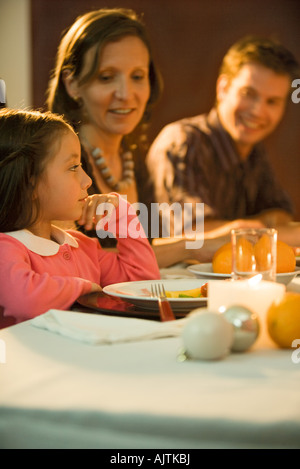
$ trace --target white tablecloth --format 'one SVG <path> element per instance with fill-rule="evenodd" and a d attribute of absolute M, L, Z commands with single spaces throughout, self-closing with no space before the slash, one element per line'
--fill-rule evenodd
<path fill-rule="evenodd" d="M 133 448 L 138 449 L 245 448 L 300 448 L 300 364 L 292 360 L 292 351 L 255 346 L 246 353 L 229 355 L 223 360 L 211 362 L 190 361 L 178 362 L 177 355 L 182 343 L 180 337 L 96 345 L 87 344 L 35 327 L 29 321 L 22 324 L 5 329 L 0 332 L 2 351 L 0 367 L 0 448 L 103 448 L 116 449 Z"/>

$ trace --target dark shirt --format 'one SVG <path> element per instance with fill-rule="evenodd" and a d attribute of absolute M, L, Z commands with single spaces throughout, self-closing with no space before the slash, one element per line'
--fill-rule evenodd
<path fill-rule="evenodd" d="M 205 217 L 229 220 L 253 216 L 269 209 L 282 209 L 292 214 L 293 209 L 292 204 L 287 194 L 279 184 L 269 163 L 262 144 L 256 145 L 249 156 L 245 161 L 241 160 L 229 135 L 220 124 L 216 111 L 214 108 L 209 114 L 186 118 L 168 125 L 160 133 L 150 148 L 146 161 L 155 190 L 155 197 L 157 202 L 179 203 L 190 202 L 203 202 Z"/>

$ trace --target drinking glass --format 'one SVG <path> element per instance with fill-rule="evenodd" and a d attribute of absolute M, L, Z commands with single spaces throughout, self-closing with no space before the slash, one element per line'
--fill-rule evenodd
<path fill-rule="evenodd" d="M 234 280 L 251 278 L 261 273 L 261 279 L 269 281 L 276 281 L 277 244 L 277 231 L 274 229 L 268 228 L 262 229 L 237 229 L 231 231 L 232 255 L 232 277 Z"/>

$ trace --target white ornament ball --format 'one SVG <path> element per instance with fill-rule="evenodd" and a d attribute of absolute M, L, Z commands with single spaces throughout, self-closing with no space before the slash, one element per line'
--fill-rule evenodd
<path fill-rule="evenodd" d="M 212 312 L 200 310 L 194 310 L 188 318 L 182 332 L 182 336 L 183 344 L 186 355 L 190 358 L 205 360 L 213 360 L 220 359 L 229 353 L 233 342 L 234 334 L 233 326 L 225 318 L 221 313 Z"/>

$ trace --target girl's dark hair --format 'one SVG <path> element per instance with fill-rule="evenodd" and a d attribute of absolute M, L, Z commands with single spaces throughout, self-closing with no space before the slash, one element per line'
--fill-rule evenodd
<path fill-rule="evenodd" d="M 135 36 L 141 39 L 147 48 L 150 58 L 149 71 L 150 95 L 141 124 L 149 120 L 152 106 L 159 99 L 162 89 L 162 81 L 153 59 L 150 43 L 144 25 L 133 10 L 121 8 L 96 10 L 80 16 L 65 34 L 62 39 L 58 48 L 55 67 L 52 73 L 47 92 L 47 103 L 48 109 L 62 115 L 76 128 L 82 117 L 81 105 L 69 96 L 63 82 L 63 70 L 69 70 L 76 79 L 81 75 L 85 55 L 92 47 L 96 45 L 94 59 L 91 68 L 80 80 L 80 84 L 89 82 L 97 73 L 102 50 L 106 44 L 117 41 L 126 36 Z"/>
<path fill-rule="evenodd" d="M 0 232 L 14 231 L 30 227 L 37 219 L 39 214 L 38 200 L 33 196 L 36 185 L 45 167 L 46 162 L 53 154 L 55 143 L 59 143 L 60 136 L 73 129 L 64 121 L 62 117 L 49 112 L 43 113 L 36 111 L 22 111 L 7 109 L 0 109 Z"/>

